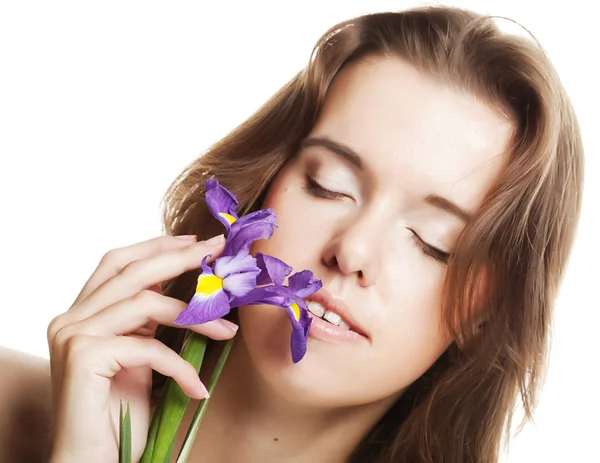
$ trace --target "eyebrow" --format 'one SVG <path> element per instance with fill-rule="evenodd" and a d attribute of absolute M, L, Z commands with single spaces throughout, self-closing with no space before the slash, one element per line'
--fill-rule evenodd
<path fill-rule="evenodd" d="M 303 148 L 318 146 L 322 147 L 348 161 L 360 169 L 363 169 L 364 165 L 361 157 L 354 151 L 350 148 L 344 145 L 326 138 L 318 137 L 311 137 L 303 140 L 301 144 Z"/>
<path fill-rule="evenodd" d="M 361 157 L 352 149 L 342 144 L 326 138 L 320 137 L 311 137 L 303 140 L 300 146 L 304 148 L 316 146 L 322 147 L 348 161 L 360 169 L 363 169 L 364 165 Z M 469 222 L 472 218 L 472 214 L 468 212 L 463 208 L 448 199 L 436 194 L 429 194 L 424 198 L 424 202 L 452 215 L 458 218 L 464 222 Z"/>
<path fill-rule="evenodd" d="M 468 212 L 453 202 L 441 196 L 434 194 L 428 194 L 424 199 L 425 202 L 444 211 L 457 217 L 461 220 L 465 222 L 469 222 L 472 218 L 472 214 Z"/>

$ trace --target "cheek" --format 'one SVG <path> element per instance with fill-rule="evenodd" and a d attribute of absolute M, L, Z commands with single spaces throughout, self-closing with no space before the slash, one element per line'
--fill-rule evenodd
<path fill-rule="evenodd" d="M 277 257 L 292 266 L 295 271 L 310 269 L 315 271 L 320 260 L 320 251 L 327 240 L 328 230 L 328 221 L 314 208 L 314 204 L 303 190 L 302 180 L 296 175 L 289 175 L 283 174 L 273 184 L 262 206 L 264 208 L 272 208 L 275 213 L 278 225 L 271 239 L 255 242 L 251 249 L 251 253 L 260 252 Z"/>
<path fill-rule="evenodd" d="M 403 387 L 411 383 L 424 373 L 446 349 L 451 341 L 443 328 L 441 315 L 442 295 L 445 273 L 445 267 L 419 254 L 421 251 L 411 247 L 401 236 L 397 241 L 397 246 L 390 246 L 390 260 L 382 267 L 383 271 L 382 277 L 378 283 L 376 301 L 365 301 L 365 307 L 370 307 L 374 351 L 377 357 L 378 369 L 383 371 L 386 363 L 389 368 L 390 376 L 379 378 L 392 389 L 398 386 Z"/>
<path fill-rule="evenodd" d="M 309 213 L 310 205 L 302 188 L 302 181 L 296 176 L 283 173 L 275 181 L 260 208 L 272 208 L 276 216 L 278 226 L 269 240 L 261 240 L 253 243 L 250 252 L 254 255 L 258 252 L 276 257 L 293 267 L 293 272 L 308 269 L 315 271 L 320 260 L 319 248 L 324 239 L 325 233 L 322 227 L 318 227 L 318 218 Z M 238 311 L 241 331 L 255 365 L 265 373 L 274 365 L 282 366 L 290 363 L 289 350 L 281 347 L 289 345 L 291 329 L 288 317 L 284 309 L 266 305 L 245 307 Z"/>

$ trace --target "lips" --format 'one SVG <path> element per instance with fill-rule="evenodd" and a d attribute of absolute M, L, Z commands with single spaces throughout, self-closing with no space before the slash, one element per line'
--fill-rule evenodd
<path fill-rule="evenodd" d="M 306 301 L 313 301 L 322 305 L 325 310 L 328 310 L 338 315 L 350 328 L 354 332 L 366 338 L 370 338 L 363 328 L 353 317 L 348 307 L 342 299 L 335 297 L 323 288 L 316 293 L 306 298 Z"/>

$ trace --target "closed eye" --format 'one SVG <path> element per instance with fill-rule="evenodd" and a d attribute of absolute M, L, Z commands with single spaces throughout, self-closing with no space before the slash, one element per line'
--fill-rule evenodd
<path fill-rule="evenodd" d="M 309 194 L 315 197 L 325 199 L 352 199 L 351 197 L 345 194 L 337 192 L 327 189 L 322 186 L 314 179 L 310 175 L 306 174 L 305 177 L 305 184 L 303 187 Z"/>
<path fill-rule="evenodd" d="M 308 192 L 311 196 L 323 199 L 333 200 L 336 199 L 353 199 L 348 195 L 330 190 L 323 187 L 314 179 L 310 175 L 306 174 L 303 189 Z M 440 262 L 447 264 L 451 255 L 451 254 L 441 250 L 423 241 L 415 231 L 409 228 L 413 235 L 415 245 L 426 255 L 431 257 Z"/>
<path fill-rule="evenodd" d="M 429 244 L 422 240 L 418 234 L 413 230 L 409 228 L 412 233 L 414 237 L 414 241 L 417 247 L 421 249 L 423 253 L 445 264 L 447 264 L 451 255 L 451 254 L 443 251 Z"/>

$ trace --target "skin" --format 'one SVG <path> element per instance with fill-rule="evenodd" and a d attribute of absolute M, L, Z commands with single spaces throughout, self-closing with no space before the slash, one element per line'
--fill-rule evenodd
<path fill-rule="evenodd" d="M 197 461 L 288 461 L 293 462 L 344 461 L 356 444 L 406 388 L 433 364 L 452 341 L 441 329 L 441 293 L 447 266 L 424 252 L 424 242 L 449 253 L 466 222 L 422 200 L 432 192 L 449 199 L 471 213 L 475 212 L 505 163 L 512 127 L 499 113 L 471 95 L 448 88 L 400 60 L 378 58 L 349 67 L 335 79 L 322 114 L 308 138 L 327 139 L 350 148 L 360 156 L 362 169 L 321 145 L 306 147 L 281 171 L 268 192 L 264 206 L 275 209 L 279 226 L 271 240 L 256 242 L 253 250 L 279 257 L 297 270 L 311 269 L 329 292 L 344 299 L 352 314 L 370 338 L 366 345 L 336 344 L 310 338 L 306 357 L 296 365 L 291 362 L 289 351 L 290 328 L 284 311 L 270 306 L 240 308 L 239 315 L 241 330 L 198 439 Z M 306 190 L 307 174 L 325 189 L 344 195 L 325 198 L 316 197 Z"/>
<path fill-rule="evenodd" d="M 371 427 L 412 382 L 422 374 L 452 342 L 440 328 L 440 297 L 447 266 L 423 252 L 424 241 L 449 253 L 465 223 L 423 201 L 423 197 L 433 192 L 451 199 L 469 211 L 475 211 L 502 168 L 512 126 L 492 108 L 464 92 L 449 89 L 397 59 L 380 58 L 345 68 L 335 80 L 320 119 L 309 135 L 345 144 L 361 156 L 362 170 L 323 147 L 306 148 L 280 172 L 269 191 L 264 206 L 275 209 L 280 227 L 271 240 L 258 242 L 253 250 L 277 256 L 298 270 L 311 269 L 331 293 L 344 299 L 357 321 L 369 335 L 369 342 L 361 345 L 337 344 L 309 339 L 307 356 L 295 365 L 289 355 L 290 325 L 283 308 L 249 307 L 239 309 L 241 329 L 205 417 L 189 462 L 342 462 Z M 200 398 L 204 393 L 194 369 L 169 348 L 152 339 L 157 323 L 171 325 L 186 304 L 161 295 L 156 285 L 197 267 L 205 254 L 220 255 L 224 241 L 195 243 L 193 238 L 163 237 L 108 252 L 69 310 L 57 316 L 47 328 L 51 365 L 53 428 L 51 462 L 116 462 L 119 398 L 132 403 L 133 461 L 141 456 L 151 410 L 148 400 L 151 368 L 173 377 L 190 396 Z M 235 335 L 229 323 L 218 320 L 191 328 L 218 340 Z M 319 198 L 305 189 L 306 173 L 338 196 Z M 184 424 L 179 435 L 180 442 L 187 428 Z M 185 421 L 195 412 L 192 405 Z"/>
<path fill-rule="evenodd" d="M 111 251 L 106 254 L 70 308 L 53 319 L 48 328 L 52 397 L 52 437 L 50 462 L 56 463 L 117 461 L 118 451 L 119 408 L 121 400 L 131 405 L 132 461 L 138 461 L 142 454 L 149 424 L 150 408 L 149 397 L 152 369 L 172 377 L 190 397 L 200 398 L 207 394 L 193 367 L 169 348 L 153 338 L 158 323 L 174 326 L 173 321 L 187 304 L 161 295 L 157 283 L 168 280 L 196 267 L 206 254 L 220 255 L 224 244 L 223 236 L 211 242 L 195 243 L 195 237 L 169 237 L 165 236 Z M 215 339 L 228 339 L 234 335 L 229 323 L 223 319 L 190 328 Z"/>

